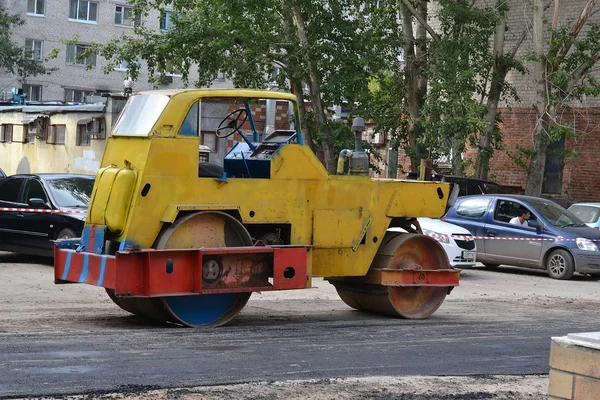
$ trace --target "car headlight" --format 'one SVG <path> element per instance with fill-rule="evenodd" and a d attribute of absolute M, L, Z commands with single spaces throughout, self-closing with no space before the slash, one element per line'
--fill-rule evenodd
<path fill-rule="evenodd" d="M 436 240 L 441 243 L 448 244 L 449 242 L 449 236 L 431 231 L 430 230 L 422 229 L 423 234 L 424 234 L 433 238 Z"/>
<path fill-rule="evenodd" d="M 589 251 L 593 251 L 597 252 L 598 248 L 596 244 L 592 241 L 588 239 L 584 238 L 576 238 L 576 243 L 579 249 Z"/>

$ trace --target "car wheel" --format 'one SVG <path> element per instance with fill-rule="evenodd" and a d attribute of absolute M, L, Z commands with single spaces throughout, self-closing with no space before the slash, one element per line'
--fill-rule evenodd
<path fill-rule="evenodd" d="M 562 249 L 558 249 L 551 252 L 547 259 L 546 264 L 547 271 L 550 277 L 554 279 L 566 280 L 570 279 L 573 275 L 575 271 L 573 258 L 569 252 Z"/>
<path fill-rule="evenodd" d="M 494 269 L 498 267 L 499 265 L 499 264 L 483 263 L 484 266 L 489 269 Z"/>
<path fill-rule="evenodd" d="M 66 229 L 61 230 L 57 236 L 56 240 L 63 239 L 69 239 L 74 238 L 76 237 L 76 233 L 72 230 L 68 228 L 64 228 Z"/>

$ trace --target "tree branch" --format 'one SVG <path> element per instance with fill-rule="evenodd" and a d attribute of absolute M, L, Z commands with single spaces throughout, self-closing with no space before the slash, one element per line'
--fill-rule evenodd
<path fill-rule="evenodd" d="M 440 37 L 422 17 L 416 10 L 410 2 L 409 0 L 401 0 L 403 4 L 407 9 L 417 20 L 427 31 L 435 42 L 438 43 L 442 40 Z"/>
<path fill-rule="evenodd" d="M 571 92 L 572 89 L 576 82 L 580 80 L 600 59 L 600 51 L 592 57 L 591 62 L 582 64 L 573 71 L 570 78 L 567 92 Z"/>
<path fill-rule="evenodd" d="M 591 13 L 596 4 L 597 0 L 588 0 L 588 1 L 575 24 L 571 28 L 568 35 L 569 39 L 565 43 L 558 54 L 557 59 L 558 64 L 562 63 L 562 62 L 569 51 L 574 41 L 578 36 L 581 30 L 585 24 Z"/>

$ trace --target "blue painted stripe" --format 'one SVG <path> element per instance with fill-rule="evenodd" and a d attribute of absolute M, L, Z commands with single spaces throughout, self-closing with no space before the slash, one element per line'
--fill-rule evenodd
<path fill-rule="evenodd" d="M 102 257 L 102 260 L 100 274 L 98 282 L 98 286 L 102 286 L 105 272 L 106 262 L 106 257 Z"/>
<path fill-rule="evenodd" d="M 84 256 L 83 268 L 81 274 L 80 273 L 79 283 L 82 283 L 86 281 L 88 275 L 89 265 L 89 256 L 90 255 L 86 254 Z"/>
<path fill-rule="evenodd" d="M 67 257 L 65 263 L 65 267 L 63 273 L 62 280 L 67 280 L 67 278 L 71 263 L 71 260 L 72 252 L 70 251 L 67 252 Z"/>

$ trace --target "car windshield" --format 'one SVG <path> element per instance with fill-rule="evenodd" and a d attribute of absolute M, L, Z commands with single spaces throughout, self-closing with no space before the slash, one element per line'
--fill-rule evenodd
<path fill-rule="evenodd" d="M 600 216 L 600 207 L 581 205 L 574 205 L 567 209 L 579 218 L 586 223 L 597 223 Z"/>
<path fill-rule="evenodd" d="M 118 136 L 148 136 L 151 130 L 169 101 L 169 97 L 165 95 L 152 94 L 154 95 L 136 95 L 131 97 L 122 111 L 112 134 Z"/>
<path fill-rule="evenodd" d="M 541 200 L 530 201 L 530 203 L 537 212 L 550 224 L 560 228 L 568 226 L 584 226 L 585 224 L 576 216 L 558 204 L 540 199 Z"/>
<path fill-rule="evenodd" d="M 94 182 L 94 178 L 74 177 L 46 180 L 53 197 L 58 207 L 74 207 L 87 208 L 89 204 Z"/>

